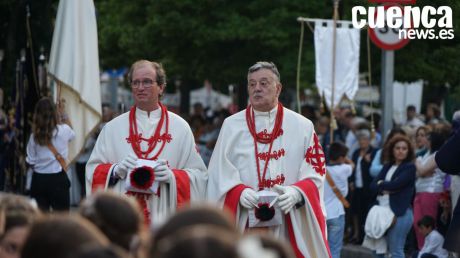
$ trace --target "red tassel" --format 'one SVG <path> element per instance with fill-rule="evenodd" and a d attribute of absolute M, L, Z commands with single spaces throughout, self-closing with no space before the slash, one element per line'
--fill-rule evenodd
<path fill-rule="evenodd" d="M 135 197 L 141 208 L 143 212 L 144 217 L 144 221 L 147 226 L 149 226 L 151 222 L 150 217 L 150 213 L 147 206 L 147 200 L 150 198 L 151 194 L 145 193 L 141 193 L 129 191 L 125 193 L 127 194 L 127 195 Z"/>

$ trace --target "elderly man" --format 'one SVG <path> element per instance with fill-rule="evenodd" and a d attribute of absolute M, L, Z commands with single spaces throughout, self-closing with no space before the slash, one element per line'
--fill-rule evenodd
<path fill-rule="evenodd" d="M 86 167 L 86 181 L 87 193 L 92 194 L 98 189 L 105 189 L 112 187 L 117 192 L 135 196 L 143 208 L 145 217 L 154 227 L 162 223 L 177 207 L 187 203 L 203 199 L 204 195 L 207 177 L 206 168 L 196 149 L 192 132 L 185 120 L 167 110 L 159 101 L 166 85 L 166 74 L 159 63 L 141 60 L 133 64 L 128 75 L 135 103 L 129 112 L 123 114 L 107 123 L 102 130 Z M 130 175 L 139 164 L 138 159 L 146 164 L 153 164 L 149 171 L 153 171 L 154 176 L 149 177 L 159 184 L 158 191 L 147 192 L 126 189 L 126 179 L 134 180 Z M 145 163 L 146 159 L 157 163 Z"/>
<path fill-rule="evenodd" d="M 279 72 L 273 63 L 265 62 L 258 62 L 248 70 L 248 90 L 250 103 L 246 109 L 226 119 L 222 128 L 209 165 L 208 199 L 228 208 L 234 213 L 240 230 L 247 229 L 249 213 L 258 212 L 263 205 L 260 201 L 262 190 L 280 194 L 274 201 L 277 212 L 282 213 L 281 222 L 266 229 L 277 236 L 286 238 L 292 245 L 298 257 L 330 257 L 329 249 L 326 240 L 326 227 L 324 214 L 323 195 L 324 176 L 326 172 L 324 154 L 311 121 L 300 115 L 284 107 L 277 101 L 282 88 Z"/>

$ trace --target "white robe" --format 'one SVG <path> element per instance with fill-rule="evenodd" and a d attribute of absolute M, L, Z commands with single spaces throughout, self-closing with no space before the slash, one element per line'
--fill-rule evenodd
<path fill-rule="evenodd" d="M 172 139 L 167 143 L 158 158 L 167 160 L 170 167 L 175 174 L 170 183 L 160 183 L 159 195 L 152 195 L 147 202 L 151 223 L 154 228 L 160 225 L 179 207 L 190 202 L 199 202 L 204 200 L 207 177 L 207 170 L 195 146 L 194 138 L 191 129 L 185 120 L 173 113 L 168 112 L 169 120 L 169 133 Z M 135 155 L 133 149 L 126 139 L 129 135 L 129 111 L 117 117 L 105 125 L 100 134 L 86 167 L 86 185 L 87 193 L 91 194 L 100 188 L 107 190 L 111 172 L 116 163 L 120 162 L 131 153 Z M 136 119 L 138 130 L 144 138 L 148 138 L 154 133 L 161 116 L 161 109 L 159 108 L 147 114 L 144 110 L 136 109 Z M 112 190 L 121 193 L 126 193 L 124 180 L 119 180 Z M 158 142 L 155 148 L 148 157 L 152 157 L 160 148 L 163 142 Z M 141 149 L 145 151 L 148 147 L 146 141 L 141 141 Z M 165 131 L 165 122 L 161 131 L 161 136 Z"/>
<path fill-rule="evenodd" d="M 305 203 L 303 207 L 293 210 L 284 218 L 281 226 L 272 227 L 271 231 L 277 236 L 285 237 L 292 244 L 297 257 L 330 257 L 326 236 L 325 210 L 323 200 L 323 192 L 325 165 L 324 154 L 320 146 L 311 121 L 300 115 L 284 107 L 284 116 L 282 124 L 283 133 L 274 141 L 265 179 L 271 179 L 270 184 L 293 185 L 302 193 Z M 253 138 L 247 126 L 245 110 L 226 119 L 223 125 L 208 168 L 209 178 L 207 193 L 208 200 L 216 202 L 222 207 L 226 205 L 235 214 L 240 230 L 245 230 L 248 217 L 248 210 L 239 205 L 239 198 L 242 191 L 246 186 L 258 191 L 258 180 Z M 270 133 L 274 127 L 277 107 L 269 112 L 255 112 L 256 133 L 266 130 Z M 258 143 L 258 153 L 268 152 L 269 144 Z M 265 163 L 265 160 L 260 160 L 260 169 L 262 174 Z M 319 155 L 311 159 L 307 153 Z M 314 166 L 310 163 L 319 164 L 318 159 L 322 165 Z"/>

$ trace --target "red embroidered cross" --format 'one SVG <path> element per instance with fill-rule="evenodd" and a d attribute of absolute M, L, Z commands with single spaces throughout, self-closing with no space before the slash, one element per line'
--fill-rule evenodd
<path fill-rule="evenodd" d="M 316 134 L 315 132 L 313 136 L 314 138 L 314 145 L 308 148 L 305 156 L 306 162 L 312 166 L 316 172 L 322 176 L 325 174 L 326 170 L 325 165 L 326 160 L 325 162 L 324 152 L 319 142 L 319 140 Z"/>

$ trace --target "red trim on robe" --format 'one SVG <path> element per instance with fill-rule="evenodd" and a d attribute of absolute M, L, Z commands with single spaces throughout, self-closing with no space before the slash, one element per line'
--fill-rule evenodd
<path fill-rule="evenodd" d="M 285 218 L 287 225 L 288 232 L 289 238 L 293 251 L 294 251 L 297 258 L 304 258 L 303 254 L 300 251 L 297 245 L 297 243 L 295 239 L 295 235 L 294 233 L 292 224 L 291 219 L 289 214 L 288 213 L 285 217 Z"/>
<path fill-rule="evenodd" d="M 190 187 L 190 179 L 186 171 L 177 169 L 172 169 L 174 175 L 176 180 L 177 204 L 177 208 L 179 208 L 189 203 L 191 194 Z"/>
<path fill-rule="evenodd" d="M 101 164 L 96 167 L 94 172 L 93 177 L 91 188 L 91 192 L 94 193 L 99 189 L 105 189 L 105 188 L 109 174 L 112 164 Z"/>
<path fill-rule="evenodd" d="M 243 184 L 238 184 L 240 185 L 237 185 L 227 192 L 224 203 L 224 207 L 225 207 L 230 210 L 234 217 L 235 219 L 237 214 L 238 208 L 238 206 L 241 194 L 244 189 L 249 188 L 249 187 Z"/>
<path fill-rule="evenodd" d="M 306 179 L 293 184 L 302 190 L 307 197 L 309 203 L 312 208 L 316 218 L 321 230 L 323 240 L 328 252 L 330 258 L 331 256 L 330 251 L 326 236 L 326 225 L 325 218 L 322 212 L 319 195 L 318 189 L 314 183 L 311 179 Z M 289 231 L 293 231 L 291 222 Z M 296 241 L 291 241 L 292 244 Z"/>

